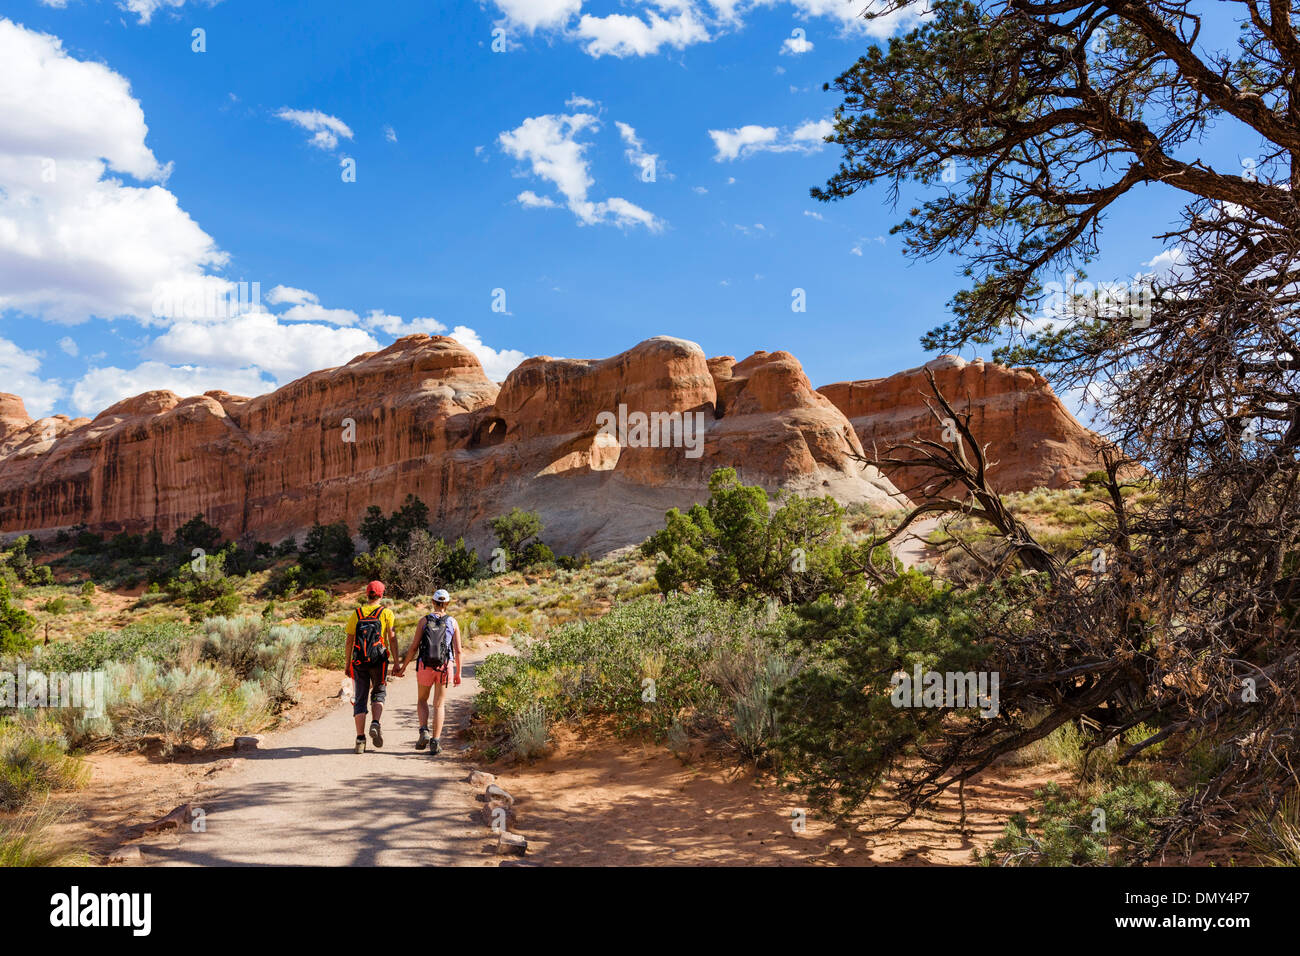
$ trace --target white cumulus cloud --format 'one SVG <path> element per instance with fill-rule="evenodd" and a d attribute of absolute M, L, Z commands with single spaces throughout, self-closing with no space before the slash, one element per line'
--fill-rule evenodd
<path fill-rule="evenodd" d="M 0 338 L 0 390 L 19 395 L 23 400 L 29 415 L 37 419 L 51 413 L 57 401 L 62 397 L 63 389 L 59 382 L 40 376 L 41 353 L 25 350 L 6 338 Z"/>
<path fill-rule="evenodd" d="M 594 183 L 585 153 L 589 143 L 579 141 L 579 135 L 600 129 L 597 117 L 590 113 L 554 114 L 526 118 L 519 127 L 500 133 L 498 141 L 505 154 L 527 165 L 534 176 L 552 184 L 581 224 L 611 223 L 623 227 L 642 225 L 654 232 L 662 229 L 662 222 L 650 212 L 618 196 L 596 202 L 588 197 Z M 521 204 L 530 207 L 545 206 L 544 199 L 527 190 L 517 198 Z"/>
<path fill-rule="evenodd" d="M 308 141 L 310 145 L 325 150 L 335 150 L 341 137 L 352 141 L 354 133 L 342 120 L 318 110 L 298 110 L 286 108 L 277 111 L 276 116 L 314 134 Z"/>
<path fill-rule="evenodd" d="M 390 315 L 373 309 L 363 320 L 363 324 L 370 329 L 384 332 L 395 339 L 412 334 L 440 334 L 446 331 L 446 326 L 434 318 L 428 317 L 417 317 L 406 321 L 399 316 Z"/>
<path fill-rule="evenodd" d="M 489 379 L 500 382 L 528 356 L 524 352 L 513 349 L 496 350 L 484 344 L 476 331 L 465 326 L 456 326 L 450 336 L 475 354 Z"/>
<path fill-rule="evenodd" d="M 252 312 L 223 321 L 205 322 L 178 322 L 152 341 L 145 349 L 145 357 L 168 363 L 194 365 L 229 371 L 255 368 L 282 384 L 315 370 L 344 364 L 357 354 L 377 350 L 381 344 L 372 334 L 359 328 L 341 328 L 317 323 L 285 321 L 268 312 Z"/>
<path fill-rule="evenodd" d="M 189 397 L 213 390 L 224 390 L 236 395 L 253 396 L 269 390 L 270 384 L 257 369 L 221 369 L 189 365 L 172 366 L 156 361 L 146 361 L 129 370 L 113 366 L 92 369 L 75 384 L 72 391 L 72 404 L 80 414 L 93 417 L 116 402 L 152 390 L 169 390 L 182 397 Z"/>
<path fill-rule="evenodd" d="M 515 28 L 531 33 L 541 29 L 562 28 L 582 8 L 582 0 L 492 0 L 501 12 L 505 23 Z"/>
<path fill-rule="evenodd" d="M 209 273 L 225 265 L 227 257 L 162 184 L 171 170 L 159 162 L 146 144 L 147 128 L 142 110 L 125 79 L 102 64 L 79 60 L 65 52 L 59 39 L 0 19 L 0 226 L 0 309 L 15 309 L 57 322 L 78 323 L 92 317 L 130 316 L 151 322 L 159 289 L 204 286 L 226 291 L 231 284 Z M 139 186 L 123 182 L 123 175 L 148 184 Z"/>
<path fill-rule="evenodd" d="M 715 146 L 714 161 L 723 162 L 746 159 L 759 152 L 813 152 L 825 147 L 824 137 L 833 131 L 833 123 L 828 119 L 806 121 L 790 131 L 773 126 L 762 126 L 751 124 L 730 129 L 707 131 Z"/>
<path fill-rule="evenodd" d="M 540 196 L 531 190 L 524 190 L 517 195 L 516 199 L 520 205 L 526 208 L 556 208 L 558 204 L 549 197 Z"/>
<path fill-rule="evenodd" d="M 186 0 L 119 0 L 119 8 L 137 14 L 141 24 L 148 24 L 156 12 L 163 9 L 176 9 L 185 5 Z M 65 5 L 66 0 L 58 0 L 58 3 L 47 3 L 47 5 L 56 5 L 61 7 Z M 220 0 L 203 0 L 209 7 L 221 1 Z"/>
<path fill-rule="evenodd" d="M 886 38 L 915 24 L 927 11 L 927 0 L 919 0 L 878 19 L 864 20 L 863 12 L 884 6 L 884 0 L 623 0 L 621 6 L 630 12 L 594 12 L 585 0 L 491 0 L 502 16 L 495 23 L 512 38 L 541 33 L 549 40 L 558 39 L 576 43 L 590 56 L 641 57 L 712 41 L 745 28 L 747 15 L 759 8 L 788 7 L 799 20 L 824 19 L 836 24 L 840 36 Z M 794 55 L 808 52 L 814 45 L 797 32 L 784 42 L 781 53 Z"/>
<path fill-rule="evenodd" d="M 575 31 L 585 52 L 596 58 L 609 54 L 619 58 L 633 56 L 643 57 L 656 54 L 665 46 L 680 50 L 692 44 L 710 41 L 711 37 L 695 10 L 689 4 L 683 4 L 666 19 L 654 11 L 647 11 L 643 17 L 620 14 L 601 16 L 582 15 Z"/>
<path fill-rule="evenodd" d="M 396 339 L 411 334 L 442 334 L 447 328 L 438 320 L 422 316 L 408 320 L 373 309 L 362 321 L 365 329 L 288 321 L 269 312 L 252 312 L 225 319 L 177 322 L 143 347 L 143 361 L 131 369 L 114 366 L 92 368 L 72 387 L 71 402 L 80 413 L 93 415 L 119 400 L 151 390 L 166 389 L 186 397 L 217 389 L 248 396 L 266 393 L 314 371 L 344 365 L 358 354 L 377 351 Z M 30 403 L 28 407 L 42 413 L 63 394 L 58 382 L 42 382 L 37 374 L 40 358 L 0 339 L 0 372 Z M 450 335 L 474 353 L 492 379 L 499 381 L 527 356 L 519 350 L 488 347 L 474 329 L 458 325 Z"/>
<path fill-rule="evenodd" d="M 765 127 L 752 124 L 728 130 L 709 130 L 709 135 L 713 140 L 716 152 L 714 157 L 716 161 L 729 161 L 748 156 L 755 152 L 773 148 L 780 136 L 778 127 Z"/>
<path fill-rule="evenodd" d="M 291 307 L 282 313 L 282 317 L 291 321 L 314 322 L 327 322 L 334 325 L 352 326 L 357 324 L 359 317 L 356 312 L 347 309 L 327 308 L 321 305 L 318 297 L 309 291 L 277 284 L 266 296 L 266 302 L 272 305 L 282 305 L 287 304 Z"/>

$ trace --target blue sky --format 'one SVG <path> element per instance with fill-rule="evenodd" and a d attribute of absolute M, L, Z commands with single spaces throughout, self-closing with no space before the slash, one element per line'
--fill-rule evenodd
<path fill-rule="evenodd" d="M 837 167 L 837 151 L 819 140 L 837 100 L 820 89 L 872 42 L 909 22 L 865 24 L 852 16 L 861 0 L 599 2 L 546 0 L 447 3 L 220 0 L 5 0 L 0 5 L 0 61 L 18 65 L 0 77 L 0 388 L 22 394 L 32 414 L 92 415 L 121 397 L 159 386 L 191 395 L 213 387 L 252 395 L 416 331 L 447 331 L 473 347 L 498 381 L 524 355 L 605 358 L 657 333 L 693 339 L 711 355 L 787 349 L 801 360 L 814 384 L 885 375 L 926 361 L 918 337 L 945 319 L 959 261 L 908 262 L 887 230 L 902 214 L 887 207 L 883 188 L 828 206 L 807 196 Z M 1108 233 L 1105 262 L 1117 276 L 1129 275 L 1163 251 L 1154 236 L 1177 209 L 1177 196 L 1152 192 L 1133 197 Z M 259 282 L 263 311 L 249 316 L 198 308 L 242 282 Z M 790 310 L 796 288 L 806 295 L 806 312 Z"/>

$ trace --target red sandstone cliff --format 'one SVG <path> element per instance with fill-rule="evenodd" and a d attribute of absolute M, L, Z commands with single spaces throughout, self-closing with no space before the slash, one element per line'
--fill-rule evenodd
<path fill-rule="evenodd" d="M 730 464 L 750 483 L 885 505 L 905 502 L 890 482 L 850 457 L 863 451 L 850 423 L 831 401 L 814 391 L 793 355 L 761 352 L 737 364 L 732 358 L 709 360 L 695 343 L 659 336 L 605 361 L 529 358 L 498 389 L 468 350 L 449 338 L 416 335 L 251 400 L 217 392 L 184 399 L 160 390 L 119 402 L 92 420 L 58 417 L 32 422 L 15 396 L 0 396 L 0 531 L 50 531 L 82 523 L 104 532 L 158 528 L 166 534 L 199 511 L 228 535 L 277 540 L 320 521 L 356 523 L 371 503 L 390 511 L 410 492 L 427 502 L 437 531 L 487 544 L 486 520 L 515 506 L 540 511 L 547 525 L 545 540 L 562 550 L 601 552 L 639 540 L 662 525 L 664 510 L 702 500 L 711 471 Z M 704 431 L 695 447 L 647 447 L 600 432 L 598 415 L 620 411 L 698 416 Z"/>
<path fill-rule="evenodd" d="M 1094 443 L 1096 436 L 1072 416 L 1039 373 L 1029 369 L 1012 369 L 978 359 L 968 362 L 956 356 L 942 356 L 923 366 L 880 379 L 835 383 L 818 389 L 849 419 L 864 446 L 883 456 L 891 446 L 921 435 L 938 440 L 942 431 L 924 403 L 932 395 L 924 371 L 929 368 L 947 400 L 959 414 L 970 410 L 972 432 L 987 448 L 987 461 L 999 463 L 988 471 L 992 485 L 1002 492 L 1067 487 L 1100 466 Z M 908 468 L 891 470 L 886 475 L 904 492 L 914 491 L 932 473 L 927 469 Z"/>

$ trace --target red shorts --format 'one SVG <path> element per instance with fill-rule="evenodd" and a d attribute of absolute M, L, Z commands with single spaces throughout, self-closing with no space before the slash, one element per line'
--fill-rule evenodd
<path fill-rule="evenodd" d="M 417 680 L 418 686 L 427 687 L 438 685 L 447 686 L 450 681 L 451 663 L 444 670 L 437 670 L 425 666 L 417 661 Z"/>

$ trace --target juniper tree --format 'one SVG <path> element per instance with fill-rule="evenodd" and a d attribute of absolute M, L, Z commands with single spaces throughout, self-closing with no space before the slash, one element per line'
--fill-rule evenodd
<path fill-rule="evenodd" d="M 1209 740 L 1226 752 L 1224 764 L 1182 807 L 1157 848 L 1232 809 L 1243 794 L 1278 801 L 1282 785 L 1294 787 L 1300 663 L 1295 617 L 1300 590 L 1300 348 L 1297 338 L 1300 255 L 1300 40 L 1296 13 L 1286 0 L 1234 0 L 1214 6 L 1215 17 L 1236 12 L 1237 37 L 1216 36 L 1204 19 L 1210 7 L 1179 0 L 1144 3 L 931 0 L 931 15 L 908 34 L 872 49 L 831 84 L 841 97 L 830 140 L 843 148 L 840 168 L 813 197 L 832 202 L 881 182 L 895 201 L 914 190 L 925 196 L 895 228 L 911 257 L 957 255 L 967 282 L 951 303 L 952 318 L 922 338 L 929 349 L 957 350 L 993 344 L 999 360 L 1037 365 L 1057 386 L 1097 397 L 1113 515 L 1092 542 L 1112 559 L 1105 573 L 1084 574 L 1042 559 L 1041 550 L 979 501 L 991 494 L 977 437 L 965 431 L 965 449 L 942 446 L 926 434 L 885 456 L 935 463 L 1005 538 L 1006 553 L 1038 573 L 1017 583 L 1017 611 L 989 620 L 989 631 L 1000 640 L 1006 718 L 958 732 L 903 784 L 913 805 L 1081 714 L 1097 720 L 1107 741 L 1144 722 L 1160 729 L 1125 752 L 1125 760 L 1155 743 Z M 1152 232 L 1172 253 L 1168 275 L 1147 275 L 1122 293 L 1080 297 L 1059 290 L 1097 261 L 1106 220 L 1137 191 L 1163 191 L 1181 199 L 1181 214 Z M 1122 492 L 1135 461 L 1159 484 L 1158 504 L 1135 513 Z M 1232 162 L 1214 162 L 1210 132 L 1234 144 Z M 906 4 L 886 1 L 872 15 L 884 15 Z M 989 568 L 1002 576 L 1014 560 Z"/>

